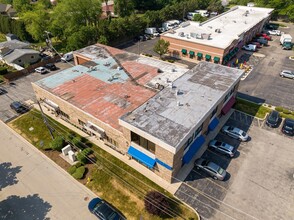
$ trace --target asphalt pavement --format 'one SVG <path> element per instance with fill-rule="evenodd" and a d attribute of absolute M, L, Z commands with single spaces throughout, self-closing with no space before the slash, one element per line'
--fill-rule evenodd
<path fill-rule="evenodd" d="M 19 220 L 53 219 L 56 220 L 78 220 L 82 219 L 86 220 L 97 219 L 88 211 L 87 206 L 90 199 L 97 197 L 91 191 L 72 177 L 65 171 L 17 134 L 9 128 L 2 122 L 0 122 L 0 141 L 1 139 L 0 149 L 0 219 Z"/>

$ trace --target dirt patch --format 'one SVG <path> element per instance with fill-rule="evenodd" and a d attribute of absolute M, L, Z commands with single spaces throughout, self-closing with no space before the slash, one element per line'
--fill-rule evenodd
<path fill-rule="evenodd" d="M 45 151 L 41 150 L 42 152 L 57 164 L 62 168 L 67 171 L 71 165 L 69 163 L 59 156 L 60 154 L 61 153 L 57 151 L 49 150 Z"/>

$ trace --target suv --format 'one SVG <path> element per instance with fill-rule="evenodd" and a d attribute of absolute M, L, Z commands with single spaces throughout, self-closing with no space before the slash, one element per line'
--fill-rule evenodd
<path fill-rule="evenodd" d="M 207 173 L 211 176 L 216 180 L 224 180 L 224 179 L 226 175 L 226 171 L 218 165 L 212 162 L 202 158 L 200 158 L 195 161 L 195 165 L 197 169 L 201 169 Z"/>
<path fill-rule="evenodd" d="M 280 119 L 280 116 L 279 112 L 273 110 L 268 116 L 266 122 L 266 124 L 270 127 L 277 127 Z"/>
<path fill-rule="evenodd" d="M 208 147 L 213 150 L 225 155 L 231 157 L 231 158 L 234 157 L 236 150 L 236 148 L 224 142 L 223 142 L 216 140 L 212 140 L 211 142 L 210 140 Z"/>
<path fill-rule="evenodd" d="M 57 70 L 57 68 L 53 63 L 49 63 L 44 66 L 51 71 Z"/>
<path fill-rule="evenodd" d="M 18 101 L 15 101 L 10 104 L 11 109 L 12 109 L 17 113 L 22 114 L 29 111 L 28 107 Z"/>
<path fill-rule="evenodd" d="M 294 120 L 290 119 L 286 118 L 288 119 L 285 119 L 282 129 L 282 132 L 286 135 L 293 136 L 294 134 Z"/>
<path fill-rule="evenodd" d="M 247 133 L 242 130 L 236 127 L 230 126 L 225 126 L 222 128 L 222 132 L 233 138 L 237 139 L 241 141 L 247 141 L 249 137 Z"/>

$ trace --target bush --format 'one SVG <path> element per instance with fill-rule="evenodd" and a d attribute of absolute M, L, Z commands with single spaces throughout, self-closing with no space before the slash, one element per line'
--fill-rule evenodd
<path fill-rule="evenodd" d="M 83 164 L 81 162 L 77 162 L 74 166 L 77 168 L 81 167 Z"/>
<path fill-rule="evenodd" d="M 173 60 L 168 60 L 168 62 L 172 63 L 176 62 Z"/>
<path fill-rule="evenodd" d="M 78 168 L 74 165 L 72 166 L 68 169 L 68 173 L 72 174 L 71 175 L 75 173 L 77 169 Z"/>
<path fill-rule="evenodd" d="M 93 153 L 93 150 L 90 148 L 85 148 L 82 152 L 84 155 L 88 155 Z"/>
<path fill-rule="evenodd" d="M 291 111 L 286 109 L 283 109 L 283 113 L 286 114 L 291 114 Z"/>
<path fill-rule="evenodd" d="M 8 72 L 6 67 L 0 67 L 0 75 L 4 75 L 8 73 L 6 72 Z"/>
<path fill-rule="evenodd" d="M 82 166 L 76 169 L 76 171 L 71 175 L 76 179 L 82 179 L 85 173 L 86 169 L 84 166 Z"/>
<path fill-rule="evenodd" d="M 274 108 L 276 109 L 275 110 L 279 112 L 283 112 L 283 107 L 278 106 Z"/>
<path fill-rule="evenodd" d="M 67 137 L 68 140 L 72 140 L 76 137 L 76 133 L 72 131 L 70 131 Z"/>
<path fill-rule="evenodd" d="M 167 213 L 169 208 L 170 210 L 170 205 L 167 198 L 163 195 L 160 193 L 156 191 L 150 191 L 152 192 L 148 192 L 144 199 L 144 203 L 146 211 L 150 213 L 150 214 L 157 215 L 162 217 L 166 215 L 166 211 Z"/>
<path fill-rule="evenodd" d="M 77 155 L 77 160 L 81 162 L 82 164 L 86 164 L 88 161 L 87 157 L 86 156 L 83 152 L 79 152 Z"/>
<path fill-rule="evenodd" d="M 63 138 L 59 136 L 57 137 L 50 143 L 50 147 L 54 150 L 61 151 L 61 150 L 63 147 L 65 143 Z"/>
<path fill-rule="evenodd" d="M 81 149 L 85 148 L 85 145 L 82 140 L 83 140 L 81 136 L 75 136 L 71 141 L 72 144 Z"/>

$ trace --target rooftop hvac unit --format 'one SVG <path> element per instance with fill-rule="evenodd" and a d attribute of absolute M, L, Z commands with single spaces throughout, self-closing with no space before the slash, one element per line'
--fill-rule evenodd
<path fill-rule="evenodd" d="M 196 35 L 198 34 L 191 32 L 190 35 L 192 38 L 196 38 Z"/>
<path fill-rule="evenodd" d="M 184 32 L 180 32 L 179 31 L 178 36 L 183 37 L 185 36 Z"/>
<path fill-rule="evenodd" d="M 217 33 L 221 33 L 221 30 L 219 29 L 215 29 L 216 34 Z"/>
<path fill-rule="evenodd" d="M 202 34 L 197 34 L 196 37 L 198 39 L 203 39 L 203 38 Z"/>

